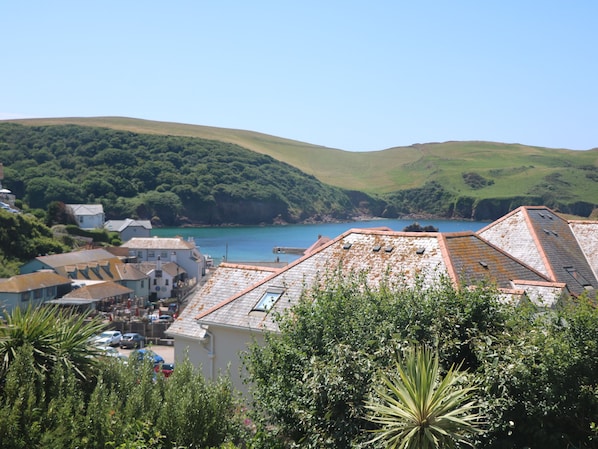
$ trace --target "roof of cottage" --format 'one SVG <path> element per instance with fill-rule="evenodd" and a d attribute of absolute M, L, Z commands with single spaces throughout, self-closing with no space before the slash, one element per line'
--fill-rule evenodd
<path fill-rule="evenodd" d="M 221 263 L 214 271 L 203 285 L 192 296 L 178 318 L 168 329 L 167 334 L 174 336 L 181 335 L 191 338 L 202 338 L 206 331 L 197 322 L 196 318 L 198 314 L 225 300 L 231 296 L 239 293 L 278 270 L 268 267 L 250 266 L 225 263 Z"/>
<path fill-rule="evenodd" d="M 66 204 L 65 206 L 71 209 L 76 216 L 91 215 L 91 216 L 103 214 L 104 212 L 102 204 Z"/>
<path fill-rule="evenodd" d="M 584 292 L 598 290 L 598 281 L 569 223 L 550 209 L 544 206 L 522 206 L 482 229 L 477 233 L 500 248 L 547 276 L 551 281 L 566 283 L 569 290 L 572 294 L 578 295 Z"/>
<path fill-rule="evenodd" d="M 135 237 L 122 244 L 121 247 L 132 249 L 163 250 L 189 250 L 196 249 L 196 245 L 193 241 L 185 240 L 181 237 L 155 237 Z"/>
<path fill-rule="evenodd" d="M 102 282 L 81 287 L 63 296 L 63 298 L 77 298 L 99 300 L 106 299 L 104 298 L 120 297 L 124 295 L 129 295 L 134 292 L 133 290 L 123 286 L 114 282 Z"/>
<path fill-rule="evenodd" d="M 51 271 L 39 271 L 37 272 L 13 276 L 4 280 L 0 280 L 0 292 L 13 293 L 24 292 L 37 289 L 70 284 L 71 280 L 66 277 L 62 276 Z"/>
<path fill-rule="evenodd" d="M 548 278 L 491 244 L 472 232 L 443 234 L 449 257 L 448 264 L 453 273 L 451 277 L 467 285 L 472 285 L 484 281 L 489 282 L 499 288 L 510 289 L 514 280 L 524 280 L 540 282 L 549 282 Z"/>
<path fill-rule="evenodd" d="M 173 277 L 187 272 L 175 262 L 160 262 L 161 268 L 162 270 Z M 127 264 L 135 267 L 139 271 L 145 274 L 145 276 L 151 272 L 157 269 L 158 263 L 157 261 L 155 262 L 143 262 L 131 264 Z"/>
<path fill-rule="evenodd" d="M 104 249 L 92 249 L 88 250 L 73 251 L 66 253 L 35 257 L 35 259 L 47 266 L 54 268 L 63 267 L 67 265 L 71 265 L 84 264 L 92 262 L 97 262 L 114 258 L 116 256 Z"/>
<path fill-rule="evenodd" d="M 206 324 L 217 324 L 254 329 L 277 330 L 271 311 L 283 312 L 297 302 L 306 289 L 321 286 L 334 281 L 335 272 L 342 272 L 345 277 L 351 273 L 363 275 L 368 285 L 378 285 L 385 280 L 394 285 L 413 286 L 418 281 L 425 287 L 436 285 L 443 277 L 450 278 L 455 284 L 463 282 L 467 285 L 493 280 L 496 273 L 498 288 L 513 289 L 512 279 L 522 279 L 532 282 L 546 283 L 548 279 L 472 233 L 445 234 L 424 232 L 399 232 L 376 229 L 351 229 L 318 249 L 297 260 L 290 265 L 242 291 L 209 308 L 205 308 L 195 318 Z M 262 299 L 269 295 L 275 299 L 268 311 L 258 310 Z"/>
<path fill-rule="evenodd" d="M 142 227 L 146 229 L 151 230 L 152 228 L 151 221 L 147 220 L 134 220 L 129 218 L 122 220 L 107 220 L 103 227 L 110 231 L 117 232 L 121 232 L 130 227 Z"/>
<path fill-rule="evenodd" d="M 86 280 L 110 281 L 125 280 L 132 280 L 138 277 L 138 273 L 134 273 L 124 269 L 124 265 L 118 257 L 113 257 L 109 259 L 71 264 L 54 268 L 56 272 L 71 279 Z"/>
<path fill-rule="evenodd" d="M 595 275 L 598 276 L 598 221 L 580 220 L 570 220 L 569 225 L 588 261 Z"/>

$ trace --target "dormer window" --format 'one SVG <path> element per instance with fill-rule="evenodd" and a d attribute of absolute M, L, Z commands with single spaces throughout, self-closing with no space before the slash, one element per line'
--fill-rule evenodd
<path fill-rule="evenodd" d="M 268 312 L 277 301 L 281 297 L 285 290 L 278 289 L 274 290 L 271 289 L 266 291 L 253 309 L 255 311 Z"/>

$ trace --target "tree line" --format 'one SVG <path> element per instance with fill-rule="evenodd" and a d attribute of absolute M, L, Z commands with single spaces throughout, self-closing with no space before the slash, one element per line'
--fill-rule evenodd
<path fill-rule="evenodd" d="M 350 216 L 354 209 L 348 195 L 339 189 L 328 186 L 292 167 L 267 156 L 227 143 L 194 138 L 138 134 L 107 129 L 71 125 L 31 127 L 10 123 L 0 123 L 0 160 L 4 165 L 5 185 L 31 209 L 46 209 L 51 202 L 76 203 L 102 203 L 108 220 L 126 217 L 154 220 L 156 224 L 179 225 L 187 223 L 218 224 L 249 224 L 299 221 L 315 216 L 343 218 Z"/>

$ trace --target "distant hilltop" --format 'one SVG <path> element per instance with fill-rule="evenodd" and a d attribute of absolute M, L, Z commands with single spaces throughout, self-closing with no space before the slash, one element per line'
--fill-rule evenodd
<path fill-rule="evenodd" d="M 480 141 L 418 144 L 369 152 L 352 152 L 315 145 L 249 131 L 116 117 L 96 117 L 92 118 L 67 118 L 25 119 L 5 121 L 0 124 L 22 124 L 28 127 L 67 126 L 74 125 L 123 131 L 141 135 L 190 137 L 231 144 L 272 158 L 295 168 L 325 185 L 341 189 L 350 201 L 345 218 L 360 213 L 391 218 L 408 215 L 484 219 L 494 219 L 521 205 L 545 205 L 561 212 L 586 217 L 592 214 L 598 197 L 598 149 L 579 151 Z M 319 211 L 314 214 L 294 214 L 298 220 L 312 219 L 323 213 Z M 277 189 L 293 188 L 277 181 Z"/>

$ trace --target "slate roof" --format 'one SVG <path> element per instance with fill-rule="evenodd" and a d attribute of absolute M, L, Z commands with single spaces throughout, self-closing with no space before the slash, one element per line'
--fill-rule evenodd
<path fill-rule="evenodd" d="M 66 253 L 36 257 L 37 260 L 51 268 L 63 267 L 69 265 L 85 264 L 91 262 L 97 262 L 103 260 L 114 258 L 114 255 L 108 251 L 103 249 L 93 249 L 89 250 L 74 251 Z"/>
<path fill-rule="evenodd" d="M 177 264 L 173 262 L 161 262 L 161 269 L 173 277 L 187 272 Z M 136 269 L 140 272 L 146 275 L 157 268 L 157 262 L 139 262 L 141 263 L 128 264 Z"/>
<path fill-rule="evenodd" d="M 570 220 L 569 225 L 572 230 L 594 273 L 594 275 L 598 277 L 598 221 L 578 220 Z"/>
<path fill-rule="evenodd" d="M 132 280 L 129 276 L 134 275 L 134 280 L 138 275 L 123 269 L 124 265 L 119 258 L 113 257 L 112 258 L 82 263 L 71 264 L 54 268 L 56 272 L 71 279 L 86 280 L 110 281 L 125 280 Z"/>
<path fill-rule="evenodd" d="M 476 284 L 483 280 L 493 279 L 492 275 L 496 273 L 498 286 L 510 290 L 515 288 L 511 281 L 519 279 L 539 283 L 548 283 L 548 279 L 472 233 L 442 234 L 438 233 L 398 232 L 375 229 L 351 229 L 324 245 L 243 291 L 236 294 L 209 308 L 205 307 L 196 317 L 200 322 L 253 329 L 277 330 L 272 311 L 282 312 L 294 305 L 306 288 L 326 286 L 329 277 L 334 278 L 333 272 L 338 269 L 345 278 L 352 273 L 363 274 L 368 285 L 376 286 L 386 279 L 390 283 L 413 287 L 417 281 L 425 287 L 436 285 L 443 277 L 452 279 L 454 283 Z M 268 314 L 254 309 L 265 293 L 282 293 Z M 486 265 L 480 264 L 480 258 Z"/>
<path fill-rule="evenodd" d="M 524 280 L 540 282 L 549 282 L 548 278 L 486 241 L 478 235 L 470 232 L 443 234 L 449 257 L 447 261 L 451 271 L 451 278 L 456 279 L 468 285 L 476 284 L 482 281 L 487 281 L 499 288 L 508 289 L 513 287 L 512 280 Z"/>
<path fill-rule="evenodd" d="M 592 292 L 598 289 L 598 281 L 568 222 L 559 216 L 555 212 L 544 206 L 522 206 L 480 230 L 478 234 L 500 248 L 534 268 L 548 277 L 551 281 L 565 283 L 572 294 L 578 295 L 586 291 Z"/>
<path fill-rule="evenodd" d="M 198 339 L 204 336 L 205 330 L 196 322 L 196 317 L 201 311 L 206 310 L 255 284 L 278 270 L 273 268 L 222 263 L 214 271 L 196 293 L 192 296 L 176 321 L 169 326 L 167 334 L 174 337 L 178 335 Z"/>
<path fill-rule="evenodd" d="M 40 271 L 33 273 L 25 274 L 13 276 L 7 279 L 0 281 L 0 292 L 15 293 L 62 285 L 71 285 L 71 280 L 65 277 L 50 271 Z"/>
<path fill-rule="evenodd" d="M 147 220 L 135 220 L 128 218 L 124 220 L 109 220 L 104 224 L 104 228 L 110 231 L 116 232 L 120 232 L 124 231 L 127 227 L 142 227 L 146 229 L 151 230 L 152 228 L 151 221 Z"/>
<path fill-rule="evenodd" d="M 132 249 L 163 250 L 189 250 L 196 249 L 196 246 L 194 242 L 184 240 L 182 237 L 146 237 L 148 238 L 140 237 L 134 237 L 121 245 L 121 247 Z"/>
<path fill-rule="evenodd" d="M 125 295 L 129 295 L 135 291 L 113 282 L 103 282 L 82 287 L 72 291 L 62 297 L 65 298 L 77 298 L 99 300 L 107 298 L 118 297 Z"/>
<path fill-rule="evenodd" d="M 102 204 L 66 204 L 65 206 L 69 207 L 73 211 L 74 215 L 78 216 L 89 215 L 93 216 L 98 215 L 104 213 Z"/>

